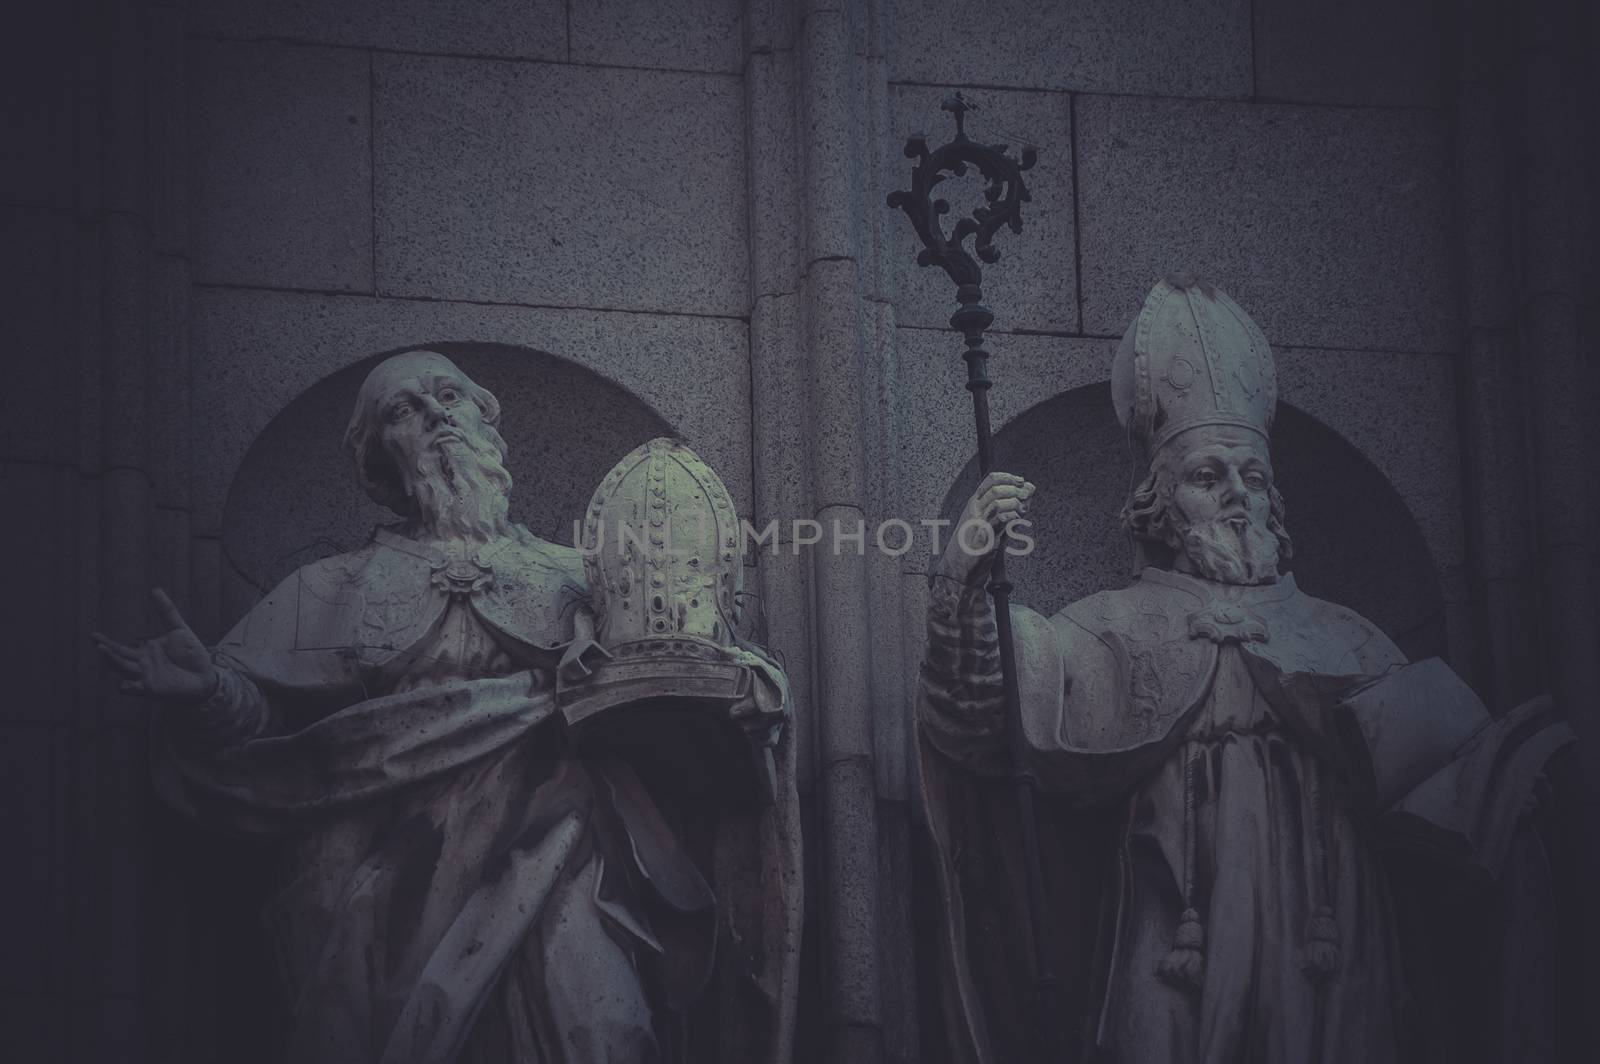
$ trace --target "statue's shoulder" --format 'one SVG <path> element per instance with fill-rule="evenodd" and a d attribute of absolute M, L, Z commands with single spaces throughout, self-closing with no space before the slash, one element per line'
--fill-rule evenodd
<path fill-rule="evenodd" d="M 1201 604 L 1199 597 L 1179 586 L 1158 583 L 1142 577 L 1128 586 L 1100 591 L 1078 600 L 1058 612 L 1055 617 L 1058 629 L 1077 629 L 1100 638 L 1136 636 L 1141 643 L 1187 638 L 1187 615 Z"/>
<path fill-rule="evenodd" d="M 1326 659 L 1323 668 L 1351 673 L 1375 673 L 1406 660 L 1403 654 L 1380 627 L 1350 607 L 1308 594 L 1291 585 L 1290 593 L 1272 601 L 1268 612 L 1274 640 L 1280 643 L 1302 642 L 1315 646 L 1318 657 Z"/>
<path fill-rule="evenodd" d="M 262 597 L 220 644 L 225 647 L 252 647 L 263 649 L 357 645 L 374 641 L 376 632 L 387 634 L 413 623 L 427 623 L 434 615 L 426 609 L 430 590 L 428 560 L 389 547 L 376 536 L 360 548 L 307 563 L 288 575 Z"/>
<path fill-rule="evenodd" d="M 493 567 L 493 577 L 472 600 L 477 614 L 503 633 L 529 646 L 551 649 L 571 638 L 574 611 L 588 597 L 581 556 L 577 550 L 540 539 L 522 526 L 514 526 L 505 543 L 484 559 Z"/>
<path fill-rule="evenodd" d="M 403 556 L 397 555 L 374 538 L 358 549 L 333 555 L 304 564 L 286 577 L 264 597 L 259 605 L 264 607 L 295 602 L 306 595 L 330 604 L 348 602 L 387 570 L 406 565 Z"/>
<path fill-rule="evenodd" d="M 513 525 L 510 536 L 511 546 L 496 562 L 496 567 L 515 571 L 530 577 L 543 574 L 546 579 L 554 578 L 563 583 L 586 589 L 582 554 L 577 549 L 542 539 L 522 525 Z"/>

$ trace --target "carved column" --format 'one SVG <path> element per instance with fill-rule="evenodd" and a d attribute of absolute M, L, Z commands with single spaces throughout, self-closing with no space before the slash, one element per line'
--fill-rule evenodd
<path fill-rule="evenodd" d="M 1516 176 L 1518 326 L 1525 354 L 1534 507 L 1532 511 L 1542 611 L 1542 684 L 1565 709 L 1578 736 L 1584 817 L 1578 856 L 1585 882 L 1584 939 L 1588 958 L 1600 955 L 1600 919 L 1591 903 L 1600 890 L 1600 726 L 1600 600 L 1596 580 L 1596 491 L 1589 459 L 1594 447 L 1594 352 L 1596 315 L 1593 268 L 1595 109 L 1584 90 L 1592 75 L 1594 28 L 1588 6 L 1568 0 L 1535 0 L 1520 7 L 1516 81 L 1513 88 L 1519 131 Z M 1587 983 L 1582 1000 L 1600 999 L 1600 972 L 1590 960 L 1578 974 Z"/>
<path fill-rule="evenodd" d="M 1596 491 L 1593 457 L 1596 321 L 1593 267 L 1596 100 L 1584 95 L 1586 66 L 1596 45 L 1595 26 L 1571 0 L 1540 0 L 1528 5 L 1476 0 L 1462 8 L 1456 115 L 1457 206 L 1462 240 L 1462 294 L 1467 343 L 1460 376 L 1468 526 L 1482 658 L 1472 678 L 1498 713 L 1542 690 L 1555 694 L 1581 739 L 1567 802 L 1583 802 L 1563 869 L 1581 874 L 1584 899 L 1600 894 L 1600 874 L 1592 841 L 1600 816 L 1600 714 L 1594 710 L 1600 676 L 1600 588 L 1595 573 Z M 1600 954 L 1600 918 L 1579 901 L 1584 928 L 1563 928 L 1568 941 L 1581 932 L 1588 958 Z M 1593 1000 L 1600 991 L 1595 965 L 1579 961 L 1567 974 L 1589 983 L 1569 1001 Z"/>
<path fill-rule="evenodd" d="M 814 793 L 815 825 L 805 841 L 816 878 L 808 897 L 822 977 L 804 990 L 820 1012 L 820 1036 L 801 1030 L 798 1053 L 845 1064 L 881 1061 L 884 1043 L 880 983 L 880 845 L 876 764 L 871 561 L 854 550 L 832 551 L 834 522 L 850 532 L 873 511 L 867 456 L 876 451 L 876 303 L 871 303 L 875 218 L 866 185 L 874 149 L 861 108 L 864 87 L 881 69 L 869 73 L 867 4 L 751 0 L 746 12 L 752 260 L 751 329 L 757 526 L 778 517 L 784 549 L 761 559 L 771 639 L 784 652 L 800 695 L 802 793 Z M 817 520 L 826 532 L 822 543 L 793 554 L 789 521 Z"/>
<path fill-rule="evenodd" d="M 1531 502 L 1527 486 L 1526 420 L 1523 399 L 1525 367 L 1521 364 L 1517 331 L 1517 298 L 1513 274 L 1510 163 L 1512 120 L 1509 86 L 1514 70 L 1504 50 L 1510 11 L 1500 0 L 1477 0 L 1464 9 L 1455 112 L 1456 205 L 1462 252 L 1461 294 L 1465 344 L 1459 377 L 1468 518 L 1466 523 L 1481 661 L 1471 663 L 1471 678 L 1495 712 L 1502 712 L 1539 691 L 1537 592 L 1531 533 L 1526 517 Z"/>
<path fill-rule="evenodd" d="M 20 272 L 7 283 L 23 338 L 15 368 L 29 377 L 15 384 L 3 454 L 11 519 L 6 539 L 20 624 L 11 643 L 17 711 L 0 712 L 0 743 L 28 757 L 25 800 L 12 822 L 41 843 L 8 889 L 22 894 L 8 909 L 29 929 L 21 938 L 7 925 L 7 952 L 39 945 L 48 959 L 6 990 L 6 1047 L 18 1046 L 16 1059 L 185 1061 L 175 1008 L 185 1003 L 170 980 L 183 966 L 181 869 L 164 866 L 163 826 L 148 780 L 144 705 L 121 697 L 100 668 L 87 634 L 97 628 L 126 638 L 150 632 L 150 587 L 164 583 L 181 603 L 187 591 L 187 351 L 184 171 L 183 10 L 139 0 L 88 0 L 34 12 L 14 35 L 22 53 L 9 59 L 15 159 L 27 161 L 7 183 L 4 207 Z"/>

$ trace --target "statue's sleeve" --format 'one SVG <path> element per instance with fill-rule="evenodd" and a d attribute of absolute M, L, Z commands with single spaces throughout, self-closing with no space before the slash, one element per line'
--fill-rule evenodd
<path fill-rule="evenodd" d="M 923 732 L 938 751 L 972 771 L 996 775 L 1006 770 L 1006 738 L 998 632 L 991 600 L 982 584 L 969 584 L 935 575 L 930 586 L 925 653 L 921 668 L 920 718 Z M 1050 622 L 1033 611 L 1015 604 L 1011 605 L 1014 650 L 1024 715 L 1052 721 L 1058 716 L 1064 684 L 1060 652 Z"/>
<path fill-rule="evenodd" d="M 177 738 L 195 751 L 215 751 L 274 734 L 285 734 L 339 707 L 361 683 L 356 656 L 327 634 L 340 628 L 341 603 L 330 603 L 306 590 L 327 584 L 321 573 L 328 561 L 305 567 L 278 584 L 239 621 L 211 652 L 220 677 L 216 691 L 199 708 L 166 714 Z"/>
<path fill-rule="evenodd" d="M 181 722 L 178 727 L 185 741 L 195 748 L 214 750 L 238 745 L 265 734 L 269 729 L 270 710 L 268 702 L 253 679 L 232 666 L 220 655 L 213 655 L 218 677 L 217 689 L 206 701 L 192 711 L 171 715 Z"/>

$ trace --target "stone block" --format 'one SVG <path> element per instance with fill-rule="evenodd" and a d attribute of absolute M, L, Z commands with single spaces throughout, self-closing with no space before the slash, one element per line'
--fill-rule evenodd
<path fill-rule="evenodd" d="M 1477 525 L 1479 564 L 1485 577 L 1526 577 L 1531 565 L 1531 529 L 1527 520 L 1533 485 L 1526 476 L 1526 451 L 1525 412 L 1515 329 L 1472 329 L 1468 332 L 1462 371 L 1467 383 L 1460 409 L 1465 431 L 1471 435 L 1474 460 L 1469 474 L 1477 483 L 1468 502 Z"/>
<path fill-rule="evenodd" d="M 194 322 L 196 438 L 208 443 L 196 456 L 193 499 L 197 534 L 219 534 L 228 492 L 253 442 L 283 410 L 324 378 L 379 354 L 426 346 L 482 360 L 485 385 L 507 387 L 516 379 L 535 389 L 540 375 L 518 367 L 531 359 L 538 365 L 573 363 L 563 381 L 593 380 L 581 394 L 540 398 L 545 406 L 571 401 L 560 422 L 575 428 L 586 419 L 591 436 L 605 436 L 609 409 L 585 404 L 622 395 L 631 411 L 642 406 L 692 446 L 722 477 L 743 512 L 751 500 L 748 331 L 744 322 L 715 318 L 569 311 L 442 302 L 213 289 L 196 293 Z M 299 451 L 305 498 L 278 500 L 303 511 L 307 519 L 338 514 L 339 522 L 367 527 L 384 512 L 364 507 L 339 441 L 362 371 L 350 370 L 351 377 L 335 383 L 315 439 L 288 439 Z M 517 421 L 517 398 L 507 394 L 505 428 L 514 457 L 543 455 L 551 469 L 530 469 L 513 505 L 533 503 L 537 483 L 583 479 L 559 451 L 541 452 L 537 421 Z M 586 501 L 594 483 L 569 487 Z M 606 455 L 600 474 L 625 452 Z"/>
<path fill-rule="evenodd" d="M 146 1007 L 137 994 L 90 994 L 79 992 L 70 996 L 66 1002 L 65 1043 L 61 1059 L 68 1061 L 93 1061 L 126 1060 L 129 1056 L 129 1048 L 147 1045 L 148 1035 L 145 1020 Z"/>
<path fill-rule="evenodd" d="M 129 213 L 108 212 L 94 223 L 91 247 L 98 261 L 99 303 L 103 333 L 97 345 L 83 353 L 94 362 L 107 399 L 99 412 L 103 449 L 99 457 L 104 466 L 148 470 L 151 405 L 147 388 L 152 325 L 150 312 L 153 283 L 148 229 L 141 219 Z"/>
<path fill-rule="evenodd" d="M 539 305 L 741 316 L 748 312 L 743 96 L 741 82 L 724 76 L 378 55 L 375 147 L 378 286 L 384 293 Z"/>
<path fill-rule="evenodd" d="M 227 633 L 219 611 L 223 593 L 223 573 L 226 563 L 222 557 L 220 539 L 215 536 L 194 536 L 191 547 L 191 608 L 184 613 L 195 633 L 208 645 L 218 642 Z"/>
<path fill-rule="evenodd" d="M 747 0 L 745 5 L 744 34 L 746 50 L 753 54 L 768 54 L 792 49 L 799 16 L 797 7 L 788 0 Z"/>
<path fill-rule="evenodd" d="M 570 58 L 575 62 L 625 67 L 738 73 L 743 64 L 742 0 L 614 0 L 573 0 L 569 5 L 571 43 Z"/>
<path fill-rule="evenodd" d="M 1290 403 L 1338 433 L 1372 462 L 1399 494 L 1418 525 L 1441 577 L 1466 564 L 1462 521 L 1461 466 L 1455 396 L 1455 363 L 1451 357 L 1341 351 L 1278 349 L 1280 404 Z M 1296 484 L 1287 481 L 1281 486 L 1292 510 Z"/>
<path fill-rule="evenodd" d="M 1039 149 L 1039 163 L 1023 175 L 1033 200 L 1023 206 L 1023 231 L 1018 235 L 1005 228 L 994 239 L 1001 261 L 983 267 L 984 302 L 995 314 L 995 328 L 1006 330 L 1074 331 L 1078 326 L 1070 99 L 1062 94 L 989 90 L 963 92 L 983 108 L 968 118 L 967 132 L 978 141 L 1009 144 L 1015 157 L 1026 143 Z M 903 212 L 893 211 L 886 232 L 886 271 L 893 277 L 898 324 L 946 329 L 955 304 L 955 287 L 941 268 L 917 266 L 921 243 Z M 931 148 L 947 142 L 955 131 L 950 115 L 939 108 L 952 89 L 920 86 L 898 86 L 893 89 L 891 131 L 881 148 L 883 188 L 909 189 L 913 162 L 902 153 L 906 138 L 915 131 L 925 134 Z M 947 179 L 939 188 L 952 207 L 944 222 L 947 234 L 957 219 L 983 203 L 983 180 L 974 173 L 967 177 Z"/>
<path fill-rule="evenodd" d="M 4 1046 L 13 1059 L 36 1064 L 64 1064 L 69 1058 L 65 1055 L 66 1007 L 64 994 L 41 994 L 35 989 L 22 994 L 0 993 L 0 1026 L 5 1032 Z"/>
<path fill-rule="evenodd" d="M 904 697 L 907 675 L 916 673 L 916 659 L 903 659 L 904 639 L 896 620 L 902 615 L 901 597 L 905 578 L 900 572 L 900 560 L 881 550 L 875 536 L 881 522 L 870 518 L 866 524 L 866 544 L 868 583 L 866 590 L 868 616 L 874 619 L 866 635 L 872 667 L 871 679 L 874 763 L 878 795 L 899 803 L 912 798 L 914 773 L 909 762 L 911 715 Z M 888 545 L 897 548 L 902 538 L 896 529 Z"/>
<path fill-rule="evenodd" d="M 0 931 L 7 948 L 0 952 L 0 992 L 13 993 L 63 989 L 58 945 L 64 931 L 57 902 L 59 862 L 53 831 L 55 789 L 52 785 L 53 757 L 56 729 L 39 725 L 20 725 L 8 722 L 0 733 L 0 804 L 8 813 L 0 822 L 0 837 L 11 873 L 0 896 Z"/>
<path fill-rule="evenodd" d="M 1302 102 L 1360 105 L 1437 106 L 1443 97 L 1442 55 L 1446 45 L 1440 20 L 1445 8 L 1431 0 L 1356 0 L 1336 5 L 1305 0 L 1273 0 L 1253 5 L 1256 98 Z"/>
<path fill-rule="evenodd" d="M 827 928 L 829 991 L 829 1010 L 835 1021 L 874 1030 L 880 1025 L 878 837 L 873 775 L 869 756 L 830 762 L 823 766 L 822 813 L 824 903 L 830 915 Z M 842 1059 L 830 1053 L 829 1060 Z"/>
<path fill-rule="evenodd" d="M 896 81 L 1181 96 L 1243 98 L 1252 92 L 1249 0 L 1144 0 L 1087 0 L 1046 5 L 1027 0 L 894 0 L 892 71 Z"/>
<path fill-rule="evenodd" d="M 840 761 L 859 757 L 870 765 L 873 749 L 869 640 L 871 627 L 864 583 L 866 576 L 865 558 L 849 550 L 840 550 L 833 529 L 836 520 L 844 531 L 854 531 L 864 517 L 857 508 L 833 505 L 818 512 L 816 519 L 823 529 L 821 542 L 801 549 L 811 553 L 816 612 L 817 681 L 820 722 L 818 753 L 824 769 Z"/>
<path fill-rule="evenodd" d="M 871 386 L 864 369 L 863 335 L 856 263 L 850 260 L 829 260 L 813 263 L 805 279 L 807 334 L 806 364 L 811 386 L 806 397 L 806 433 L 812 479 L 813 505 L 818 508 L 839 504 L 863 507 L 865 502 L 866 433 L 862 430 L 864 390 Z"/>
<path fill-rule="evenodd" d="M 415 52 L 561 60 L 567 58 L 566 0 L 207 0 L 190 5 L 192 23 L 201 34 L 235 38 L 267 38 Z"/>
<path fill-rule="evenodd" d="M 0 451 L 9 460 L 73 463 L 79 450 L 78 413 L 86 408 L 76 343 L 79 285 L 76 258 L 77 226 L 67 212 L 35 208 L 7 207 L 0 209 L 0 231 L 11 251 L 0 271 L 0 282 L 7 292 L 13 349 L 27 363 L 30 389 L 39 396 L 52 396 L 52 402 L 20 401 L 8 404 L 4 427 L 0 432 Z"/>
<path fill-rule="evenodd" d="M 0 722 L 42 725 L 69 721 L 75 692 L 83 682 L 84 651 L 89 645 L 89 633 L 83 629 L 73 600 L 62 593 L 63 584 L 72 585 L 84 515 L 78 505 L 83 478 L 68 464 L 0 462 L 0 488 L 22 518 L 8 522 L 0 537 L 0 553 L 13 562 L 8 580 L 15 601 L 30 603 L 28 623 L 17 626 L 12 642 L 16 663 L 8 674 L 8 697 L 0 702 Z M 92 661 L 89 683 L 98 676 L 98 661 Z"/>
<path fill-rule="evenodd" d="M 1354 110 L 1085 96 L 1077 105 L 1078 184 L 1084 332 L 1121 337 L 1154 281 L 1174 270 L 1200 274 L 1223 286 L 1255 319 L 1274 344 L 1433 352 L 1453 350 L 1458 344 L 1447 172 L 1449 162 L 1441 115 L 1425 111 Z"/>
<path fill-rule="evenodd" d="M 191 154 L 189 136 L 190 106 L 189 98 L 191 49 L 185 13 L 179 9 L 160 5 L 147 9 L 148 28 L 146 90 L 149 97 L 148 156 L 150 172 L 148 209 L 154 248 L 158 253 L 187 259 L 190 243 L 189 227 Z"/>
<path fill-rule="evenodd" d="M 752 300 L 792 291 L 800 268 L 800 236 L 801 214 L 795 114 L 797 85 L 796 62 L 792 52 L 751 56 L 745 77 L 747 109 L 749 168 L 748 173 L 751 274 L 750 285 Z"/>
<path fill-rule="evenodd" d="M 920 829 L 912 812 L 913 803 L 902 800 L 879 800 L 878 811 L 880 901 L 879 929 L 884 1059 L 892 1061 L 918 1061 L 919 1021 L 918 993 L 927 985 L 919 976 L 917 926 L 915 910 L 926 884 L 920 881 L 913 857 Z"/>
<path fill-rule="evenodd" d="M 755 492 L 753 510 L 760 526 L 773 518 L 783 523 L 808 515 L 811 509 L 806 503 L 811 487 L 807 431 L 810 388 L 806 354 L 801 341 L 799 296 L 795 294 L 761 297 L 755 302 L 750 325 Z"/>
<path fill-rule="evenodd" d="M 193 288 L 188 258 L 160 255 L 152 257 L 149 282 L 149 404 L 159 414 L 149 420 L 149 471 L 156 488 L 158 505 L 180 508 L 187 506 L 191 457 L 194 449 L 190 431 L 189 299 Z"/>
<path fill-rule="evenodd" d="M 186 510 L 158 507 L 153 510 L 151 518 L 152 529 L 151 542 L 152 555 L 151 576 L 154 585 L 161 588 L 188 618 L 192 610 L 193 601 L 191 546 L 193 542 L 190 517 Z"/>
<path fill-rule="evenodd" d="M 894 418 L 896 477 L 891 509 L 918 529 L 918 545 L 901 559 L 903 570 L 923 572 L 931 549 L 931 536 L 918 522 L 941 518 L 945 497 L 976 450 L 971 400 L 964 387 L 967 371 L 959 353 L 964 349 L 959 336 L 950 331 L 900 328 L 897 335 L 898 374 Z M 990 341 L 991 411 L 995 432 L 1029 409 L 1061 392 L 1108 379 L 1116 345 L 1107 341 L 1035 336 L 995 335 Z"/>
<path fill-rule="evenodd" d="M 863 168 L 866 175 L 859 197 L 863 236 L 863 261 L 875 265 L 863 279 L 866 297 L 876 302 L 891 304 L 896 289 L 894 271 L 885 268 L 900 227 L 909 227 L 903 212 L 887 209 L 888 188 L 897 187 L 884 179 L 885 146 L 903 142 L 899 123 L 893 113 L 893 102 L 897 88 L 888 82 L 887 60 L 880 56 L 858 61 L 864 86 L 862 149 L 864 154 Z M 909 164 L 902 172 L 909 175 Z"/>
<path fill-rule="evenodd" d="M 149 830 L 150 768 L 142 726 L 103 728 L 91 733 L 76 733 L 66 740 L 75 806 L 71 814 L 73 864 L 66 906 L 75 956 L 67 957 L 78 993 L 86 998 L 98 994 L 136 1000 L 143 985 L 145 950 L 155 944 L 145 921 L 145 892 L 151 888 L 152 837 Z M 105 1059 L 102 1055 L 73 1059 Z"/>
<path fill-rule="evenodd" d="M 802 164 L 805 231 L 804 254 L 807 262 L 830 258 L 858 258 L 863 254 L 866 237 L 860 210 L 861 161 L 858 124 L 864 88 L 861 65 L 854 54 L 848 13 L 840 9 L 808 12 L 801 26 L 798 156 Z"/>
<path fill-rule="evenodd" d="M 358 51 L 198 40 L 194 65 L 195 112 L 191 138 L 194 155 L 193 238 L 196 281 L 331 290 L 372 289 L 372 241 L 369 58 Z"/>
<path fill-rule="evenodd" d="M 0 65 L 0 91 L 7 102 L 8 163 L 0 174 L 0 203 L 13 206 L 72 208 L 92 204 L 100 175 L 77 157 L 78 121 L 85 91 L 79 79 L 79 50 L 88 51 L 88 44 L 75 26 L 78 14 L 66 7 L 43 7 L 30 11 L 26 32 L 13 32 L 5 63 Z"/>

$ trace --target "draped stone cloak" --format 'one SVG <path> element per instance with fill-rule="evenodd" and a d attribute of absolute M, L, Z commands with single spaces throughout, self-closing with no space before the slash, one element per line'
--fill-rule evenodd
<path fill-rule="evenodd" d="M 991 608 L 983 591 L 934 580 L 919 720 L 922 795 L 935 846 L 943 917 L 941 950 L 953 1060 L 973 1062 L 1076 1059 L 1283 1061 L 1393 1059 L 1392 929 L 1381 870 L 1344 798 L 1319 714 L 1277 698 L 1276 675 L 1293 672 L 1352 681 L 1404 663 L 1390 639 L 1354 612 L 1302 594 L 1289 574 L 1269 586 L 1235 587 L 1148 568 L 1133 586 L 1089 596 L 1049 618 L 1012 606 L 1024 730 L 1031 764 L 1050 798 L 1041 808 L 1040 835 L 1047 875 L 1047 927 L 1067 977 L 1063 1002 L 1074 1044 L 1046 1051 L 1030 1030 L 1029 935 L 1019 845 L 1010 801 Z M 1198 987 L 1173 986 L 1157 974 L 1187 908 L 1205 925 L 1204 968 Z M 1303 971 L 1308 917 L 1325 905 L 1335 922 L 1343 969 L 1321 987 Z"/>
<path fill-rule="evenodd" d="M 667 1013 L 664 1059 L 787 1062 L 791 1042 L 800 928 L 799 826 L 789 739 L 778 747 L 778 802 L 762 808 L 684 798 L 641 764 L 579 755 L 563 732 L 554 696 L 556 667 L 587 593 L 580 556 L 517 527 L 464 561 L 382 528 L 365 548 L 304 566 L 269 593 L 216 647 L 220 690 L 199 713 L 172 710 L 158 719 L 157 785 L 169 801 L 207 824 L 278 837 L 285 847 L 284 878 L 264 911 L 293 1015 L 286 1058 L 300 1064 L 435 1064 L 497 1057 L 490 1045 L 522 1020 L 504 1015 L 512 981 L 563 977 L 530 969 L 523 947 L 554 893 L 589 891 L 606 933 L 636 958 L 659 1027 Z M 780 671 L 763 672 L 766 697 L 788 704 Z M 547 1044 L 538 1059 L 569 1060 L 564 1048 Z"/>

